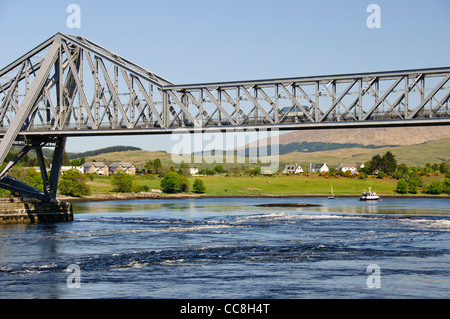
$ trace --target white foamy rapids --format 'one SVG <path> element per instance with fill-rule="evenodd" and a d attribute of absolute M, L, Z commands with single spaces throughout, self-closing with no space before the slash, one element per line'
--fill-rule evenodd
<path fill-rule="evenodd" d="M 434 229 L 444 231 L 450 231 L 450 220 L 446 219 L 440 219 L 436 220 L 430 219 L 401 219 L 402 223 L 403 223 L 417 227 L 424 228 Z"/>
<path fill-rule="evenodd" d="M 270 220 L 274 221 L 279 220 L 289 220 L 296 219 L 294 220 L 308 219 L 312 220 L 317 219 L 358 219 L 365 218 L 362 216 L 340 215 L 326 214 L 292 214 L 281 212 L 283 213 L 273 213 L 269 214 L 253 215 L 241 217 L 234 220 L 234 222 L 238 223 L 256 221 L 265 220 L 270 221 Z"/>

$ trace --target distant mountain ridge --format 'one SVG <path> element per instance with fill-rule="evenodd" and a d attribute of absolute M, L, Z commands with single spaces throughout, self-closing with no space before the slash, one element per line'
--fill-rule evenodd
<path fill-rule="evenodd" d="M 77 159 L 85 157 L 95 156 L 101 154 L 119 152 L 127 151 L 142 150 L 141 148 L 132 146 L 111 146 L 113 147 L 108 147 L 100 149 L 78 153 L 67 153 L 68 158 L 71 159 Z"/>
<path fill-rule="evenodd" d="M 285 145 L 293 143 L 310 142 L 337 143 L 340 144 L 355 143 L 365 145 L 385 146 L 386 145 L 414 145 L 426 143 L 434 140 L 438 140 L 450 137 L 450 126 L 436 126 L 432 127 L 400 127 L 378 128 L 365 128 L 310 130 L 301 130 L 279 135 L 279 144 Z"/>

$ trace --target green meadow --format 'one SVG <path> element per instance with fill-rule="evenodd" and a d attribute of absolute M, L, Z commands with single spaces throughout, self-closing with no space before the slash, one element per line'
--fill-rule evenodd
<path fill-rule="evenodd" d="M 309 176 L 299 175 L 277 175 L 271 176 L 259 175 L 251 176 L 245 175 L 239 176 L 220 174 L 221 175 L 194 177 L 188 177 L 191 192 L 195 178 L 201 179 L 206 187 L 208 195 L 309 195 L 329 194 L 332 186 L 335 195 L 359 195 L 363 190 L 367 190 L 370 187 L 379 194 L 395 194 L 395 190 L 397 181 L 393 179 L 379 179 L 372 177 L 363 180 L 355 178 L 335 177 L 331 177 L 327 178 L 314 175 Z M 108 176 L 94 176 L 92 180 L 88 180 L 88 184 L 91 188 L 93 194 L 113 194 L 112 177 Z M 154 176 L 146 175 L 137 175 L 134 182 L 140 186 L 146 185 L 150 189 L 160 189 L 160 179 Z"/>

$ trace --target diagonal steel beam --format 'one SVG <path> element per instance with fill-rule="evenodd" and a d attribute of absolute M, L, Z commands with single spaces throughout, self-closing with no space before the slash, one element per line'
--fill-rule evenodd
<path fill-rule="evenodd" d="M 32 108 L 35 104 L 49 76 L 52 67 L 57 60 L 61 41 L 59 37 L 55 37 L 54 41 L 45 58 L 40 69 L 37 74 L 18 111 L 11 122 L 11 124 L 2 140 L 0 144 L 0 163 L 3 163 L 4 160 L 13 143 L 20 131 Z"/>
<path fill-rule="evenodd" d="M 69 50 L 66 43 L 62 40 L 62 46 L 67 56 L 67 60 L 69 63 L 69 67 L 71 71 L 73 78 L 75 81 L 78 88 L 79 94 L 81 95 L 82 103 L 84 106 L 88 114 L 88 118 L 94 128 L 95 128 L 96 124 L 91 112 L 86 96 L 84 92 L 83 86 L 79 77 L 77 69 L 73 61 Z"/>
<path fill-rule="evenodd" d="M 342 99 L 353 87 L 358 81 L 358 79 L 355 79 L 341 94 L 326 112 L 324 113 L 320 122 L 323 122 L 325 119 L 333 109 L 335 109 Z"/>
<path fill-rule="evenodd" d="M 363 121 L 367 120 L 378 107 L 386 98 L 394 89 L 404 78 L 404 76 L 403 76 L 399 78 L 391 85 L 391 86 L 375 104 L 365 115 L 363 119 Z"/>
<path fill-rule="evenodd" d="M 126 127 L 128 128 L 132 128 L 133 126 L 132 122 L 131 122 L 123 108 L 123 106 L 121 102 L 117 92 L 110 78 L 103 61 L 97 57 L 96 56 L 96 60 L 99 62 L 100 68 L 101 68 L 109 90 L 112 94 L 116 102 L 119 107 L 119 111 L 121 112 L 122 116 L 126 123 Z"/>
<path fill-rule="evenodd" d="M 280 83 L 280 87 L 286 92 L 288 96 L 292 101 L 295 104 L 301 109 L 311 122 L 315 122 L 315 121 L 311 116 L 308 111 L 305 110 L 305 109 L 293 95 L 288 91 L 284 85 Z"/>
<path fill-rule="evenodd" d="M 232 124 L 232 125 L 236 125 L 236 123 L 226 110 L 222 107 L 220 103 L 218 103 L 217 99 L 210 93 L 208 89 L 204 88 L 203 90 L 208 96 L 211 100 L 217 107 L 217 109 L 221 111 Z"/>
<path fill-rule="evenodd" d="M 145 100 L 152 112 L 152 116 L 153 114 L 156 118 L 161 127 L 164 127 L 164 124 L 162 118 L 161 118 L 159 113 L 152 102 L 151 102 L 150 98 L 142 84 L 139 78 L 135 78 L 135 82 L 138 86 Z M 125 73 L 123 76 L 126 80 L 128 84 L 128 78 Z M 120 70 L 123 72 L 125 71 Z"/>
<path fill-rule="evenodd" d="M 20 76 L 25 66 L 25 62 L 21 67 L 17 75 L 11 85 L 5 99 L 0 108 L 1 111 L 0 116 L 0 123 L 3 122 L 4 117 L 6 113 L 7 108 L 12 97 L 13 92 L 16 90 L 18 81 L 19 81 Z"/>
<path fill-rule="evenodd" d="M 168 91 L 169 94 L 178 105 L 183 112 L 194 124 L 194 126 L 200 126 L 199 122 L 194 117 L 189 111 L 186 107 L 178 98 L 172 91 Z"/>
<path fill-rule="evenodd" d="M 258 109 L 262 112 L 266 119 L 268 119 L 271 124 L 274 124 L 274 122 L 270 116 L 258 102 L 248 91 L 245 87 L 241 87 L 241 89 L 249 98 L 253 103 L 257 109 Z M 255 90 L 257 90 L 256 87 Z"/>
<path fill-rule="evenodd" d="M 441 81 L 430 93 L 420 104 L 415 110 L 410 113 L 409 114 L 407 118 L 409 119 L 413 119 L 419 111 L 423 109 L 423 108 L 436 93 L 443 87 L 450 78 L 450 74 L 449 74 L 445 76 Z"/>

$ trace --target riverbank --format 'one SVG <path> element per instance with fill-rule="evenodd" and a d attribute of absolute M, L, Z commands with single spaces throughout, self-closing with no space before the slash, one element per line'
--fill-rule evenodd
<path fill-rule="evenodd" d="M 168 194 L 146 193 L 137 193 L 135 194 L 99 194 L 83 197 L 58 196 L 58 200 L 71 203 L 92 202 L 110 201 L 119 200 L 153 199 L 165 199 L 169 200 L 174 199 L 193 199 L 216 198 L 325 198 L 329 196 L 329 194 L 288 194 L 284 195 L 278 194 L 265 194 L 255 195 L 251 194 L 245 195 L 233 195 L 229 194 L 225 195 L 201 194 Z M 412 195 L 390 194 L 386 194 L 381 197 L 384 198 L 445 198 L 450 199 L 450 195 L 432 195 L 420 194 Z M 336 198 L 357 198 L 360 196 L 356 195 L 347 194 L 336 196 Z"/>

